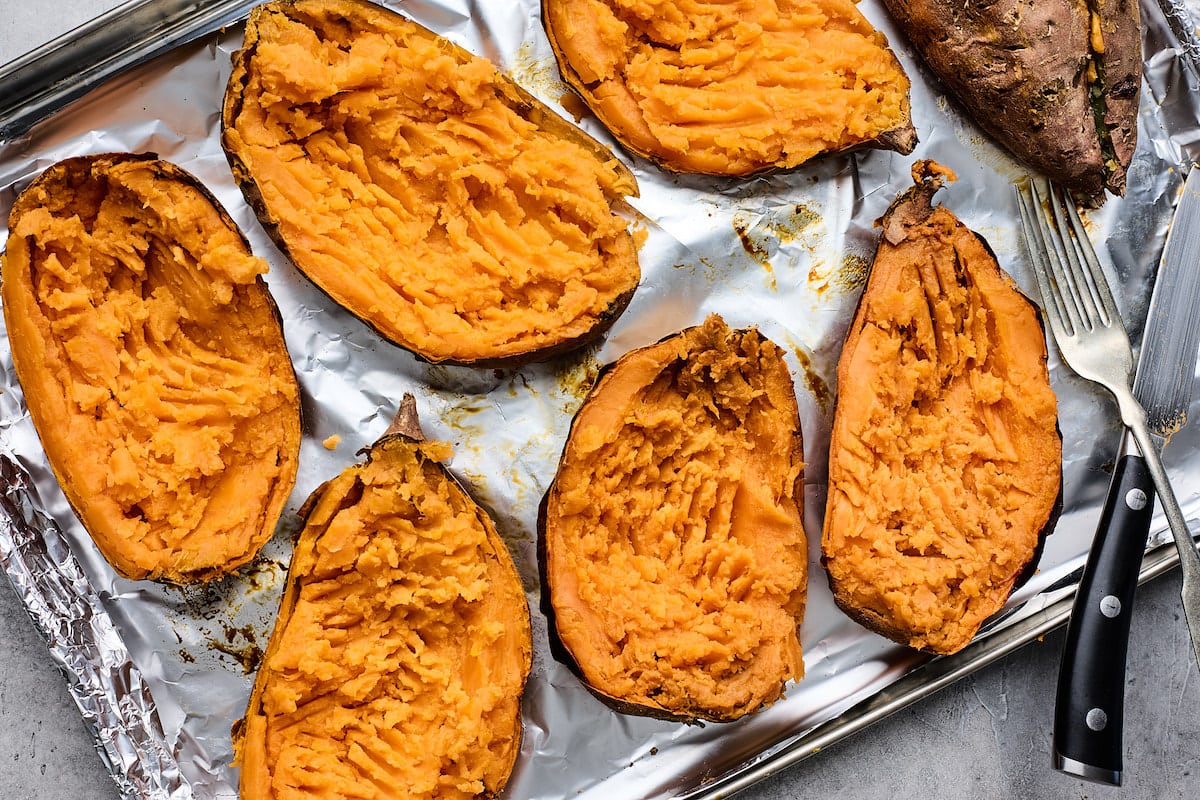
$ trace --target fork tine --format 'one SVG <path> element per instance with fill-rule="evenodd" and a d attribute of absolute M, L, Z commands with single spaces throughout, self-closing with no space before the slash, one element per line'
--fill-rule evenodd
<path fill-rule="evenodd" d="M 1070 232 L 1063 234 L 1067 227 L 1063 215 L 1060 198 L 1056 197 L 1052 183 L 1043 179 L 1044 190 L 1039 188 L 1039 183 L 1031 183 L 1033 195 L 1039 199 L 1038 206 L 1041 213 L 1038 218 L 1047 243 L 1047 253 L 1053 279 L 1062 302 L 1068 311 L 1075 333 L 1086 331 L 1095 325 L 1094 316 L 1087 304 L 1092 298 L 1083 296 L 1088 291 L 1077 252 L 1078 246 Z M 1084 292 L 1079 291 L 1082 285 Z"/>
<path fill-rule="evenodd" d="M 1049 184 L 1050 203 L 1049 207 L 1058 235 L 1054 241 L 1059 250 L 1072 291 L 1071 295 L 1082 318 L 1084 331 L 1109 323 L 1101 313 L 1095 285 L 1095 277 L 1085 266 L 1094 262 L 1094 255 L 1087 252 L 1090 247 L 1073 202 Z"/>
<path fill-rule="evenodd" d="M 1020 185 L 1018 192 L 1018 202 L 1022 223 L 1029 246 L 1028 250 L 1034 267 L 1034 273 L 1042 299 L 1042 305 L 1052 329 L 1063 335 L 1072 336 L 1078 328 L 1078 311 L 1069 306 L 1065 296 L 1071 293 L 1061 291 L 1057 278 L 1061 271 L 1053 262 L 1059 257 L 1053 242 L 1054 236 L 1041 212 L 1042 203 L 1035 185 L 1031 180 Z"/>
<path fill-rule="evenodd" d="M 1121 319 L 1102 268 L 1097 258 L 1083 222 L 1075 205 L 1066 194 L 1059 190 L 1063 199 L 1060 207 L 1066 209 L 1066 219 L 1074 242 L 1077 255 L 1082 258 L 1082 265 L 1077 260 L 1074 266 L 1086 275 L 1085 285 L 1087 286 L 1089 298 L 1098 303 L 1095 307 L 1103 325 L 1122 325 Z M 1086 271 L 1081 266 L 1086 265 Z"/>

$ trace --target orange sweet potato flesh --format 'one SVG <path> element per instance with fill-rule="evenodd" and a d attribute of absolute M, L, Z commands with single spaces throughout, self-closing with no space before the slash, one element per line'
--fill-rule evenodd
<path fill-rule="evenodd" d="M 543 0 L 543 19 L 563 77 L 621 144 L 671 171 L 734 176 L 795 167 L 820 155 L 867 146 L 911 152 L 917 141 L 910 117 L 909 80 L 881 33 L 875 30 L 850 0 L 733 0 Z"/>
<path fill-rule="evenodd" d="M 253 256 L 233 221 L 193 177 L 175 165 L 146 156 L 110 154 L 69 159 L 51 166 L 19 196 L 10 214 L 10 233 L 3 261 L 3 309 L 17 376 L 49 462 L 69 502 L 107 560 L 121 575 L 180 583 L 213 578 L 249 561 L 271 536 L 295 480 L 301 434 L 299 393 L 276 308 L 261 277 L 267 262 Z"/>
<path fill-rule="evenodd" d="M 830 444 L 829 488 L 821 554 L 838 606 L 869 628 L 910 647 L 942 654 L 961 650 L 1031 569 L 1057 514 L 1061 493 L 1061 439 L 1058 431 L 1056 398 L 1049 384 L 1045 339 L 1036 308 L 1001 269 L 984 241 L 931 199 L 946 173 L 927 161 L 913 168 L 917 185 L 896 202 L 882 220 L 883 233 L 862 300 L 847 336 L 838 369 L 838 397 Z"/>
<path fill-rule="evenodd" d="M 402 433 L 387 434 L 368 451 L 366 457 L 317 490 L 305 504 L 305 523 L 294 552 L 279 613 L 243 719 L 233 730 L 242 800 L 301 800 L 382 797 L 449 800 L 499 796 L 518 755 L 522 731 L 520 704 L 532 657 L 530 618 L 522 585 L 510 555 L 490 519 L 437 461 L 450 455 L 448 445 L 419 442 Z"/>
<path fill-rule="evenodd" d="M 802 518 L 802 444 L 796 401 L 790 375 L 779 349 L 753 329 L 731 330 L 715 315 L 704 324 L 623 356 L 602 375 L 576 416 L 555 478 L 544 502 L 541 521 L 544 574 L 555 632 L 588 687 L 623 711 L 671 718 L 733 720 L 778 699 L 787 681 L 803 673 L 799 628 L 805 605 L 807 554 Z"/>
<path fill-rule="evenodd" d="M 546 358 L 586 343 L 603 333 L 626 307 L 641 277 L 635 247 L 627 222 L 613 208 L 637 189 L 632 173 L 608 152 L 478 57 L 389 10 L 358 0 L 300 0 L 269 3 L 252 11 L 225 95 L 222 142 L 236 178 L 262 221 L 298 268 L 329 296 L 388 339 L 428 361 L 479 366 L 507 366 Z"/>

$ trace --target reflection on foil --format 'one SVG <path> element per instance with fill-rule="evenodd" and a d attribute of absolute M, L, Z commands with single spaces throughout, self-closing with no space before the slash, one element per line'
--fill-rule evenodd
<path fill-rule="evenodd" d="M 453 444 L 452 470 L 495 518 L 521 572 L 533 614 L 536 657 L 524 707 L 525 738 L 507 795 L 525 800 L 692 797 L 777 757 L 803 736 L 889 688 L 929 659 L 866 632 L 836 610 L 818 561 L 829 428 L 837 389 L 836 362 L 875 247 L 875 221 L 910 180 L 912 160 L 933 157 L 959 174 L 938 198 L 986 238 L 1020 286 L 1033 287 L 1015 224 L 1011 182 L 1025 171 L 971 125 L 932 82 L 876 0 L 864 0 L 860 8 L 887 36 L 913 79 L 913 116 L 922 142 L 910 157 L 876 151 L 825 159 L 792 172 L 739 181 L 670 175 L 624 153 L 566 92 L 542 30 L 538 1 L 396 0 L 389 5 L 492 60 L 535 94 L 610 147 L 633 168 L 642 190 L 628 210 L 639 244 L 644 278 L 627 311 L 598 346 L 540 365 L 505 371 L 431 367 L 386 343 L 308 284 L 272 245 L 234 184 L 218 140 L 219 108 L 240 26 L 213 34 L 108 81 L 19 140 L 0 143 L 0 212 L 44 167 L 66 156 L 110 150 L 154 151 L 197 175 L 223 204 L 272 268 L 266 279 L 277 302 L 303 394 L 305 429 L 299 478 L 277 534 L 251 566 L 210 586 L 180 589 L 115 577 L 77 522 L 48 469 L 13 376 L 8 340 L 0 340 L 0 492 L 0 560 L 63 671 L 125 798 L 237 798 L 229 728 L 244 711 L 252 676 L 276 613 L 301 502 L 320 483 L 339 472 L 385 429 L 403 392 L 415 393 L 427 436 Z M 604 363 L 694 323 L 720 312 L 732 327 L 756 325 L 785 351 L 796 382 L 806 450 L 805 522 L 811 547 L 808 610 L 802 631 L 807 674 L 773 707 L 732 724 L 684 725 L 616 713 L 592 696 L 549 651 L 537 577 L 536 517 L 575 411 Z M 1182 170 L 1200 155 L 1200 87 L 1168 20 L 1153 2 L 1143 5 L 1147 69 L 1129 195 L 1088 214 L 1098 251 L 1118 282 L 1122 311 L 1136 340 Z M 1064 436 L 1065 508 L 1056 532 L 1047 542 L 1038 574 L 1016 594 L 989 633 L 1036 614 L 1072 586 L 1094 530 L 1119 432 L 1109 399 L 1064 369 L 1052 352 L 1051 365 Z M 1200 512 L 1200 425 L 1183 429 L 1167 455 L 1180 503 L 1190 518 Z M 1156 517 L 1154 543 L 1164 541 L 1165 522 Z M 1177 30 L 1189 10 L 1171 6 Z"/>

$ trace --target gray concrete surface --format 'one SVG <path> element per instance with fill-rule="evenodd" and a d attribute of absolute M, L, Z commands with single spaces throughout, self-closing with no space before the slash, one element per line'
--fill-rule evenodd
<path fill-rule="evenodd" d="M 966 799 L 1089 800 L 1195 798 L 1200 787 L 1200 682 L 1179 613 L 1177 575 L 1172 573 L 1142 588 L 1138 598 L 1131 641 L 1126 692 L 1126 782 L 1120 789 L 1077 781 L 1054 771 L 1049 764 L 1051 717 L 1058 657 L 1063 637 L 1061 630 L 939 693 L 737 795 L 738 800 L 784 800 L 837 797 L 846 800 L 949 797 Z M 0 579 L 0 719 L 0 798 L 7 800 L 119 800 L 117 789 L 102 765 L 65 684 L 10 586 Z"/>
<path fill-rule="evenodd" d="M 886 798 L 997 798 L 1103 800 L 1122 798 L 1165 800 L 1196 797 L 1200 784 L 1200 675 L 1192 661 L 1178 602 L 1178 576 L 1172 573 L 1143 588 L 1138 600 L 1130 649 L 1126 695 L 1126 784 L 1120 789 L 1084 783 L 1055 772 L 1050 766 L 1051 718 L 1058 658 L 1063 638 L 1061 630 L 926 700 L 736 796 L 740 800 L 782 800 L 837 797 L 847 800 Z M 118 794 L 66 689 L 66 685 L 6 579 L 0 578 L 0 800 L 117 800 Z M 117 4 L 111 0 L 59 0 L 46 3 L 23 0 L 0 0 L 0 64 Z"/>

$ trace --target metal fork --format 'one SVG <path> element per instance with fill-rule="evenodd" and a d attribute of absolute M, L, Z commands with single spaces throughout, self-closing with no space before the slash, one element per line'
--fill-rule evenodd
<path fill-rule="evenodd" d="M 1018 203 L 1046 319 L 1063 360 L 1077 374 L 1106 388 L 1116 399 L 1121 420 L 1131 432 L 1143 456 L 1161 502 L 1180 557 L 1183 584 L 1182 597 L 1185 616 L 1197 662 L 1200 663 L 1200 559 L 1147 424 L 1146 412 L 1131 392 L 1134 363 L 1130 341 L 1075 204 L 1064 191 L 1047 182 L 1030 180 L 1019 187 Z"/>

